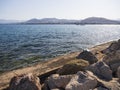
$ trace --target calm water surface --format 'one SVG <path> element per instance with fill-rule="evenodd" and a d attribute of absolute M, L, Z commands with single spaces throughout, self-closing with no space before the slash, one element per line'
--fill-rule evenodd
<path fill-rule="evenodd" d="M 120 26 L 118 25 L 74 25 L 0 25 L 0 70 L 7 70 L 21 67 L 32 64 L 36 62 L 49 59 L 57 56 L 76 51 L 79 51 L 86 48 L 91 47 L 95 45 L 113 40 L 119 39 L 120 37 Z"/>

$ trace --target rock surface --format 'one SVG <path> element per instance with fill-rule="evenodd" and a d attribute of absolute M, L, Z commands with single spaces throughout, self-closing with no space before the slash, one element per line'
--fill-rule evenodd
<path fill-rule="evenodd" d="M 115 51 L 120 50 L 120 38 L 118 41 L 114 41 L 109 47 L 104 50 L 103 49 L 103 53 L 107 54 L 111 54 L 110 53 Z"/>
<path fill-rule="evenodd" d="M 116 72 L 118 67 L 120 66 L 120 50 L 116 50 L 118 51 L 112 52 L 113 53 L 106 55 L 108 56 L 105 56 L 103 60 L 106 64 L 110 66 L 111 70 L 114 72 Z"/>
<path fill-rule="evenodd" d="M 98 61 L 98 59 L 94 56 L 96 55 L 93 55 L 90 51 L 84 50 L 84 51 L 80 53 L 77 57 L 79 59 L 83 59 L 87 61 L 91 64 L 92 64 Z"/>
<path fill-rule="evenodd" d="M 60 69 L 56 72 L 61 75 L 75 74 L 79 71 L 84 71 L 86 66 L 90 65 L 89 64 L 88 61 L 86 61 L 81 59 L 79 60 L 73 60 L 66 64 Z"/>
<path fill-rule="evenodd" d="M 110 66 L 111 70 L 115 73 L 117 72 L 117 69 L 120 65 L 120 39 L 117 41 L 112 43 L 107 49 L 103 50 L 103 53 L 107 54 L 106 55 L 103 59 L 103 60 L 106 64 Z"/>
<path fill-rule="evenodd" d="M 48 87 L 51 89 L 49 90 L 54 89 L 65 88 L 67 84 L 68 84 L 72 77 L 72 75 L 65 75 L 59 76 L 59 74 L 54 74 L 50 76 L 47 81 Z"/>
<path fill-rule="evenodd" d="M 41 90 L 41 86 L 40 83 L 39 78 L 35 76 L 32 74 L 23 74 L 25 75 L 16 76 L 12 78 L 9 86 L 9 90 Z"/>
<path fill-rule="evenodd" d="M 112 72 L 109 67 L 109 66 L 104 63 L 105 62 L 100 61 L 87 67 L 86 70 L 88 70 L 92 72 L 100 78 L 103 79 L 108 80 L 112 80 Z"/>
<path fill-rule="evenodd" d="M 88 73 L 83 72 L 79 71 L 74 77 L 73 76 L 70 82 L 69 82 L 65 89 L 66 90 L 87 90 L 94 89 L 97 85 L 97 80 L 89 75 Z"/>

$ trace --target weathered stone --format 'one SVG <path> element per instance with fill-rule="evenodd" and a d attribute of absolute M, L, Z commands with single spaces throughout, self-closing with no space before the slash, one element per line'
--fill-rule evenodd
<path fill-rule="evenodd" d="M 98 59 L 94 56 L 96 55 L 93 55 L 90 51 L 84 50 L 84 51 L 80 53 L 77 57 L 79 59 L 83 59 L 87 61 L 91 64 L 92 64 L 98 61 Z"/>
<path fill-rule="evenodd" d="M 99 78 L 90 72 L 88 71 L 86 72 L 90 74 L 88 75 L 96 79 L 98 83 L 97 86 L 99 87 L 103 87 L 107 89 L 108 90 L 120 90 L 120 83 L 116 80 L 118 79 L 113 79 L 109 81 L 106 81 Z"/>
<path fill-rule="evenodd" d="M 109 47 L 102 51 L 104 54 L 111 54 L 109 53 L 113 52 L 117 50 L 120 50 L 120 38 L 118 41 L 114 41 Z"/>
<path fill-rule="evenodd" d="M 23 74 L 25 75 L 16 76 L 12 78 L 9 86 L 9 90 L 41 90 L 41 86 L 40 83 L 39 78 L 35 76 L 32 74 Z"/>
<path fill-rule="evenodd" d="M 103 60 L 106 64 L 110 66 L 111 70 L 114 72 L 116 72 L 118 67 L 120 66 L 120 50 L 118 50 L 116 51 L 111 53 L 104 57 Z"/>
<path fill-rule="evenodd" d="M 105 62 L 100 61 L 87 67 L 86 70 L 92 71 L 92 72 L 100 78 L 103 79 L 108 80 L 112 80 L 112 72 L 109 67 L 109 66 L 104 63 Z"/>
<path fill-rule="evenodd" d="M 47 81 L 48 85 L 49 88 L 52 89 L 61 88 L 65 88 L 67 84 L 68 84 L 72 77 L 72 75 L 65 75 L 59 76 L 59 74 L 54 74 L 50 76 Z"/>
<path fill-rule="evenodd" d="M 79 71 L 84 71 L 85 70 L 85 66 L 86 68 L 89 64 L 88 61 L 86 61 L 81 59 L 79 60 L 73 60 L 66 64 L 60 69 L 56 72 L 61 75 L 75 74 Z"/>
<path fill-rule="evenodd" d="M 89 73 L 80 71 L 74 76 L 73 76 L 69 83 L 67 85 L 65 89 L 66 90 L 87 90 L 94 89 L 97 85 L 97 80 L 89 75 Z"/>

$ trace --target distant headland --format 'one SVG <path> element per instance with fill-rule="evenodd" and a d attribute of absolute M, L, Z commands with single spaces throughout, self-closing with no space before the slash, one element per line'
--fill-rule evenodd
<path fill-rule="evenodd" d="M 113 20 L 100 17 L 91 17 L 87 18 L 79 20 L 74 20 L 64 19 L 50 18 L 37 19 L 35 18 L 28 20 L 24 21 L 10 20 L 12 21 L 8 20 L 0 20 L 0 24 L 75 24 L 79 25 L 92 24 L 120 24 L 120 20 Z"/>

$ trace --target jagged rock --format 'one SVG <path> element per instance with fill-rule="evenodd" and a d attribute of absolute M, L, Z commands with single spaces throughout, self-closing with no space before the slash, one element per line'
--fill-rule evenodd
<path fill-rule="evenodd" d="M 66 90 L 87 90 L 94 89 L 97 85 L 97 80 L 94 78 L 90 76 L 92 75 L 89 75 L 90 73 L 80 71 L 74 76 L 73 76 L 69 83 L 67 85 L 65 89 Z"/>
<path fill-rule="evenodd" d="M 87 61 L 91 64 L 92 64 L 98 61 L 98 59 L 94 56 L 96 55 L 94 55 L 89 51 L 85 50 L 79 54 L 76 58 L 81 59 L 83 59 Z"/>
<path fill-rule="evenodd" d="M 118 81 L 114 80 L 107 82 L 102 80 L 98 80 L 99 85 L 106 88 L 106 89 L 111 90 L 120 90 L 120 83 Z"/>
<path fill-rule="evenodd" d="M 113 52 L 117 50 L 120 50 L 120 39 L 117 41 L 112 42 L 112 43 L 109 47 L 102 51 L 104 54 L 111 54 L 109 53 Z"/>
<path fill-rule="evenodd" d="M 119 79 L 120 81 L 120 65 L 117 71 L 117 76 Z"/>
<path fill-rule="evenodd" d="M 120 83 L 118 83 L 117 79 L 113 79 L 109 81 L 105 81 L 99 78 L 92 73 L 88 71 L 85 71 L 90 74 L 88 75 L 96 79 L 98 83 L 97 86 L 99 87 L 103 87 L 107 89 L 108 90 L 120 90 Z"/>
<path fill-rule="evenodd" d="M 100 86 L 100 87 L 95 88 L 94 90 L 110 90 L 106 88 Z"/>
<path fill-rule="evenodd" d="M 61 75 L 75 74 L 79 71 L 84 71 L 85 70 L 85 66 L 86 68 L 89 64 L 88 61 L 82 60 L 83 59 L 79 60 L 73 60 L 66 64 L 60 69 L 56 72 Z"/>
<path fill-rule="evenodd" d="M 54 74 L 50 76 L 47 81 L 48 87 L 51 89 L 61 88 L 65 88 L 67 84 L 68 84 L 72 77 L 72 75 L 65 75 L 59 76 L 59 74 Z"/>
<path fill-rule="evenodd" d="M 105 54 L 108 54 L 114 51 L 118 50 L 119 47 L 117 42 L 116 41 L 112 43 L 107 49 L 103 50 L 104 55 Z"/>
<path fill-rule="evenodd" d="M 107 49 L 103 50 L 103 53 L 107 55 L 103 58 L 103 60 L 106 64 L 110 66 L 110 67 L 114 74 L 115 72 L 116 74 L 117 69 L 120 65 L 120 38 L 119 40 L 112 43 Z"/>
<path fill-rule="evenodd" d="M 116 72 L 118 67 L 120 66 L 120 50 L 118 50 L 116 51 L 111 53 L 104 57 L 103 60 L 106 64 L 110 66 L 111 70 L 114 72 Z"/>
<path fill-rule="evenodd" d="M 108 80 L 112 80 L 112 72 L 109 67 L 109 66 L 104 63 L 105 62 L 100 61 L 87 67 L 86 70 L 92 71 L 92 72 L 100 78 L 103 79 Z"/>
<path fill-rule="evenodd" d="M 25 75 L 16 76 L 11 79 L 9 87 L 9 90 L 41 90 L 41 86 L 40 83 L 39 78 L 35 76 L 32 74 L 23 74 Z"/>

